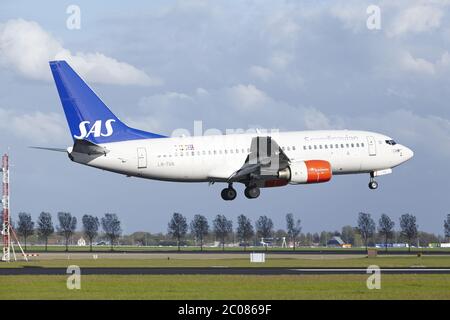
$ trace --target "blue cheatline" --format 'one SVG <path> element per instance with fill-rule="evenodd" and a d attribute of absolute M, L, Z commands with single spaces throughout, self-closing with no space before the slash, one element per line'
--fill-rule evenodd
<path fill-rule="evenodd" d="M 96 143 L 105 143 L 139 139 L 164 138 L 165 136 L 153 133 L 131 128 L 126 125 L 118 119 L 92 90 L 78 75 L 69 65 L 66 61 L 51 61 L 49 63 L 60 98 L 73 139 L 84 139 Z"/>

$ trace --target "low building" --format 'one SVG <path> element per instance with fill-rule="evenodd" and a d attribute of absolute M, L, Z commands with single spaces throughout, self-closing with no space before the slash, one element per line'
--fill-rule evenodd
<path fill-rule="evenodd" d="M 345 246 L 345 242 L 341 239 L 342 238 L 338 236 L 334 236 L 329 240 L 327 242 L 327 247 L 343 247 Z"/>
<path fill-rule="evenodd" d="M 84 238 L 81 237 L 77 242 L 77 245 L 80 246 L 86 246 L 86 240 L 85 242 Z"/>

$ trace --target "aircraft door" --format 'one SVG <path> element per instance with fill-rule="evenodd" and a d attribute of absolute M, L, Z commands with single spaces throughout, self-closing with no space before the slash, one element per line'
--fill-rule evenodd
<path fill-rule="evenodd" d="M 376 156 L 376 142 L 374 137 L 370 136 L 368 136 L 367 139 L 368 144 L 368 148 L 369 156 Z"/>
<path fill-rule="evenodd" d="M 137 148 L 137 165 L 138 169 L 142 169 L 147 167 L 147 155 L 146 148 L 142 147 L 138 147 L 140 148 Z"/>

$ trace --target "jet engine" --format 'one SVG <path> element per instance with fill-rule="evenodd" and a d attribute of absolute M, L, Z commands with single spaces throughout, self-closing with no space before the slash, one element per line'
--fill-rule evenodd
<path fill-rule="evenodd" d="M 278 172 L 278 178 L 287 181 L 291 184 L 305 184 L 326 182 L 330 180 L 332 176 L 332 170 L 331 166 L 329 162 L 324 160 L 309 160 L 303 161 L 294 162 L 288 167 Z"/>

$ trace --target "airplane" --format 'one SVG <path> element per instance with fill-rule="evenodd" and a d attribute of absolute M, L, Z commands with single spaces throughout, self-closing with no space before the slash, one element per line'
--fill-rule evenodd
<path fill-rule="evenodd" d="M 69 65 L 66 61 L 49 61 L 52 73 L 73 140 L 74 144 L 66 149 L 37 147 L 41 149 L 66 152 L 73 162 L 129 176 L 165 181 L 223 183 L 228 185 L 221 192 L 222 199 L 228 201 L 236 199 L 237 193 L 233 186 L 234 182 L 245 184 L 245 196 L 251 200 L 259 197 L 261 188 L 279 187 L 283 186 L 322 183 L 330 181 L 333 176 L 352 174 L 369 174 L 369 189 L 378 189 L 376 177 L 392 173 L 393 168 L 411 159 L 414 154 L 411 149 L 394 141 L 391 137 L 376 132 L 347 130 L 328 130 L 281 132 L 272 134 L 250 133 L 219 135 L 170 137 L 129 127 L 117 118 L 95 93 Z"/>

